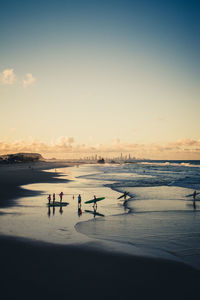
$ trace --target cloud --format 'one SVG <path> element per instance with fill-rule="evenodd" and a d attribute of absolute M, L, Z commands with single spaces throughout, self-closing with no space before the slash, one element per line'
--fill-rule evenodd
<path fill-rule="evenodd" d="M 59 158 L 76 158 L 95 154 L 103 156 L 119 156 L 121 152 L 124 154 L 126 153 L 136 157 L 142 158 L 159 159 L 200 159 L 200 141 L 196 140 L 186 139 L 173 142 L 166 144 L 159 144 L 157 143 L 147 144 L 127 143 L 117 140 L 110 144 L 99 144 L 93 145 L 76 143 L 74 138 L 72 137 L 61 136 L 50 143 L 46 143 L 41 141 L 34 138 L 28 138 L 30 139 L 25 141 L 21 140 L 18 140 L 10 142 L 6 142 L 0 141 L 0 155 L 5 154 L 21 152 L 36 152 L 41 153 L 44 157 L 49 158 L 53 156 Z"/>
<path fill-rule="evenodd" d="M 23 85 L 25 88 L 30 86 L 34 84 L 36 80 L 31 73 L 27 73 L 26 76 L 26 78 L 22 80 L 21 79 L 17 80 L 17 75 L 15 73 L 13 68 L 11 69 L 6 69 L 0 73 L 0 84 L 3 85 L 12 85 L 16 83 L 18 83 L 18 85 Z"/>
<path fill-rule="evenodd" d="M 27 73 L 26 76 L 28 78 L 23 80 L 23 85 L 25 88 L 33 84 L 34 84 L 35 80 L 36 82 L 36 77 L 35 79 L 31 73 Z"/>
<path fill-rule="evenodd" d="M 5 69 L 0 75 L 0 83 L 4 85 L 11 85 L 15 83 L 16 81 L 16 76 L 14 72 L 14 69 Z"/>
<path fill-rule="evenodd" d="M 200 145 L 200 140 L 196 140 L 188 138 L 186 139 L 184 139 L 173 142 L 172 141 L 169 145 L 173 146 L 184 147 L 190 146 L 191 147 L 199 147 Z"/>

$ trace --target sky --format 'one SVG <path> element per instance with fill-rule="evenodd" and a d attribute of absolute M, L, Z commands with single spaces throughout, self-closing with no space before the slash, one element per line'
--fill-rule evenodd
<path fill-rule="evenodd" d="M 45 157 L 72 158 L 84 155 L 100 154 L 106 156 L 114 156 L 121 152 L 130 153 L 135 156 L 157 159 L 200 159 L 200 124 L 199 119 L 200 103 L 199 99 L 200 91 L 200 1 L 178 0 L 159 1 L 153 0 L 114 0 L 65 0 L 32 1 L 18 0 L 4 1 L 0 0 L 0 103 L 1 107 L 0 130 L 0 154 L 19 152 L 41 152 Z"/>

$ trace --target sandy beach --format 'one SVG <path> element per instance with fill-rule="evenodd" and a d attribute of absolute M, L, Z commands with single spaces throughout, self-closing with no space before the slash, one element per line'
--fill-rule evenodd
<path fill-rule="evenodd" d="M 68 299 L 77 299 L 81 297 L 97 299 L 128 299 L 132 298 L 139 299 L 146 299 L 146 297 L 152 297 L 162 299 L 188 299 L 198 294 L 198 285 L 200 278 L 200 272 L 185 264 L 165 259 L 147 257 L 143 256 L 126 254 L 118 251 L 114 251 L 110 248 L 105 249 L 94 239 L 87 243 L 66 245 L 39 241 L 32 239 L 2 235 L 0 238 L 0 244 L 1 254 L 3 258 L 0 265 L 1 271 L 1 292 L 5 295 L 3 299 L 26 299 L 34 298 L 41 299 L 45 298 L 54 299 L 60 297 Z M 15 199 L 24 196 L 30 196 L 37 195 L 37 191 L 24 190 L 19 186 L 31 183 L 67 183 L 66 178 L 62 178 L 62 175 L 56 172 L 42 172 L 43 169 L 59 168 L 59 165 L 46 164 L 45 167 L 42 163 L 30 167 L 26 165 L 20 166 L 5 166 L 1 168 L 1 189 L 5 196 L 0 203 L 2 208 L 15 203 Z"/>
<path fill-rule="evenodd" d="M 77 299 L 81 297 L 92 299 L 146 299 L 146 297 L 159 297 L 162 299 L 188 299 L 195 295 L 198 291 L 199 281 L 199 273 L 196 271 L 184 265 L 162 260 L 136 257 L 127 255 L 114 254 L 104 251 L 95 251 L 85 248 L 69 247 L 17 239 L 1 237 L 0 241 L 1 249 L 1 254 L 4 259 L 1 262 L 1 293 L 5 294 L 4 299 L 22 298 L 53 299 L 60 297 L 68 299 Z"/>

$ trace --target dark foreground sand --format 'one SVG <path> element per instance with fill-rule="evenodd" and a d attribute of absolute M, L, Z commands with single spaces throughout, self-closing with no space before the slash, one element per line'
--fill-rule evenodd
<path fill-rule="evenodd" d="M 182 264 L 174 262 L 157 259 L 147 258 L 113 253 L 106 251 L 98 251 L 88 245 L 80 247 L 64 246 L 2 236 L 0 238 L 0 252 L 1 256 L 0 265 L 0 298 L 4 300 L 9 299 L 120 299 L 186 299 L 199 298 L 200 292 L 199 286 L 200 280 L 200 272 Z M 0 203 L 1 207 L 13 204 L 13 199 L 32 192 L 21 189 L 18 185 L 39 182 L 59 182 L 63 178 L 55 179 L 56 173 L 48 173 L 42 172 L 42 168 L 52 168 L 57 166 L 37 164 L 30 168 L 25 165 L 4 167 L 0 168 L 0 185 L 2 197 Z"/>
<path fill-rule="evenodd" d="M 161 260 L 138 257 L 94 251 L 88 248 L 68 247 L 11 238 L 0 237 L 1 261 L 0 267 L 1 273 L 1 287 L 0 294 L 5 296 L 1 299 L 77 299 L 81 298 L 88 299 L 154 299 L 192 299 L 194 295 L 198 296 L 200 292 L 199 287 L 200 273 L 191 268 L 182 264 Z"/>

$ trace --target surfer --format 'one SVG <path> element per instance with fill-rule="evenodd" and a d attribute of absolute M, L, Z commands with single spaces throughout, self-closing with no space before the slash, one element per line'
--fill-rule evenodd
<path fill-rule="evenodd" d="M 129 194 L 125 191 L 123 197 L 124 195 L 124 200 L 126 200 L 127 195 Z"/>
<path fill-rule="evenodd" d="M 49 196 L 47 198 L 49 202 L 50 205 L 51 198 L 51 194 L 49 194 Z"/>
<path fill-rule="evenodd" d="M 62 202 L 63 194 L 63 192 L 62 192 L 59 194 L 60 198 L 60 202 Z"/>
<path fill-rule="evenodd" d="M 81 207 L 81 195 L 79 193 L 78 198 L 78 207 Z"/>
<path fill-rule="evenodd" d="M 53 193 L 53 206 L 55 203 L 55 193 Z"/>
<path fill-rule="evenodd" d="M 128 196 L 128 192 L 125 191 L 121 196 L 116 199 L 119 199 L 124 198 L 125 201 L 127 196 Z"/>

